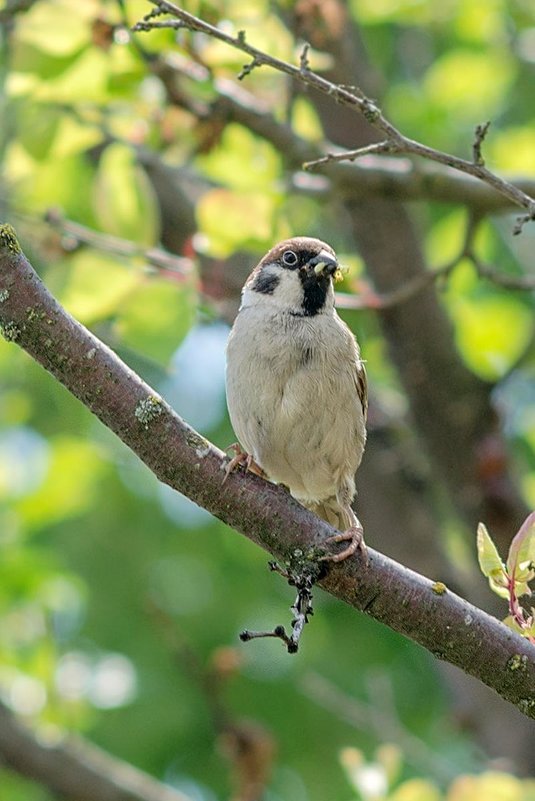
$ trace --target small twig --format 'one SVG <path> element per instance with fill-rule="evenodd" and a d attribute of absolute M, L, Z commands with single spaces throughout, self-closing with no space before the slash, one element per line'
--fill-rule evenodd
<path fill-rule="evenodd" d="M 240 633 L 239 637 L 242 642 L 247 642 L 253 639 L 262 638 L 268 638 L 272 637 L 281 639 L 287 647 L 288 653 L 297 653 L 297 645 L 292 644 L 291 638 L 286 633 L 284 626 L 280 625 L 275 627 L 272 631 L 251 631 L 246 629 Z"/>
<path fill-rule="evenodd" d="M 483 263 L 473 252 L 466 254 L 474 266 L 479 276 L 484 278 L 498 286 L 509 290 L 524 291 L 535 291 L 535 276 L 510 276 L 500 272 L 494 268 Z"/>
<path fill-rule="evenodd" d="M 482 155 L 481 148 L 491 123 L 489 121 L 477 125 L 475 131 L 475 137 L 473 145 L 473 163 L 478 166 L 485 167 L 485 161 Z"/>
<path fill-rule="evenodd" d="M 310 64 L 309 60 L 308 55 L 310 48 L 310 43 L 305 43 L 302 49 L 300 56 L 300 68 L 301 72 L 307 72 L 310 68 Z"/>
<path fill-rule="evenodd" d="M 481 217 L 476 214 L 469 214 L 462 245 L 455 257 L 440 267 L 420 273 L 399 287 L 387 293 L 377 293 L 370 289 L 355 295 L 340 292 L 335 293 L 336 303 L 339 308 L 356 310 L 367 309 L 380 311 L 392 308 L 411 299 L 431 284 L 448 277 L 451 273 L 462 260 L 466 259 L 472 263 L 478 275 L 500 287 L 518 291 L 535 291 L 535 276 L 508 276 L 483 263 L 474 251 L 474 239 Z"/>
<path fill-rule="evenodd" d="M 513 229 L 513 235 L 519 235 L 522 231 L 525 224 L 531 221 L 535 221 L 535 209 L 526 214 L 518 217 L 516 221 L 515 225 Z"/>
<path fill-rule="evenodd" d="M 339 153 L 328 153 L 323 157 L 310 161 L 306 162 L 302 165 L 304 170 L 311 170 L 318 166 L 329 163 L 335 162 L 348 161 L 352 162 L 359 158 L 369 155 L 384 154 L 396 152 L 397 146 L 392 142 L 387 140 L 379 143 L 373 143 L 367 146 L 362 147 L 352 151 L 347 151 Z"/>
<path fill-rule="evenodd" d="M 148 32 L 154 29 L 171 29 L 175 30 L 186 29 L 189 27 L 179 20 L 150 20 L 148 15 L 131 27 L 132 32 Z M 158 13 L 162 14 L 166 12 L 163 9 L 158 9 Z"/>
<path fill-rule="evenodd" d="M 289 585 L 297 587 L 297 595 L 291 610 L 294 616 L 291 623 L 292 631 L 291 635 L 287 634 L 284 626 L 278 625 L 271 631 L 255 631 L 245 630 L 240 633 L 240 639 L 244 642 L 259 638 L 274 637 L 282 640 L 286 646 L 289 653 L 297 653 L 301 636 L 309 617 L 313 615 L 312 598 L 312 587 L 323 569 L 314 562 L 306 563 L 304 568 L 302 564 L 302 554 L 300 550 L 296 555 L 297 560 L 301 564 L 295 571 L 291 568 L 287 569 L 282 567 L 276 561 L 270 561 L 268 564 L 271 571 L 276 572 L 287 580 Z"/>
<path fill-rule="evenodd" d="M 129 258 L 141 257 L 149 264 L 156 269 L 174 272 L 181 276 L 186 276 L 192 273 L 193 265 L 191 260 L 183 257 L 179 257 L 160 248 L 144 248 L 131 241 L 97 231 L 81 224 L 64 218 L 56 209 L 49 209 L 44 216 L 44 221 L 53 228 L 72 238 L 74 248 L 78 243 L 83 243 L 100 250 Z"/>
<path fill-rule="evenodd" d="M 363 309 L 368 309 L 380 311 L 392 308 L 411 299 L 429 285 L 450 274 L 460 261 L 461 256 L 454 259 L 438 268 L 420 273 L 401 286 L 387 293 L 377 293 L 372 290 L 367 291 L 358 295 L 350 295 L 346 293 L 335 293 L 336 303 L 339 308 L 358 310 Z"/>
<path fill-rule="evenodd" d="M 242 70 L 240 72 L 237 76 L 237 79 L 241 81 L 248 75 L 257 67 L 261 66 L 261 62 L 255 57 L 249 64 L 243 66 Z"/>

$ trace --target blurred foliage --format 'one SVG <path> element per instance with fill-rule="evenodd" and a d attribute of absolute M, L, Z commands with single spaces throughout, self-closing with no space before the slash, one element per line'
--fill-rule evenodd
<path fill-rule="evenodd" d="M 0 614 L 0 684 L 3 700 L 46 735 L 65 729 L 82 732 L 103 747 L 206 801 L 228 797 L 231 780 L 223 741 L 214 728 L 214 704 L 224 704 L 231 718 L 256 720 L 277 745 L 269 798 L 314 801 L 326 798 L 389 798 L 397 801 L 534 798 L 533 786 L 506 775 L 456 776 L 485 766 L 477 747 L 452 724 L 432 659 L 407 641 L 317 592 L 317 613 L 297 660 L 269 641 L 239 646 L 236 634 L 246 626 L 273 627 L 293 599 L 285 584 L 266 570 L 264 553 L 158 483 L 150 473 L 69 394 L 12 344 L 0 342 Z M 250 265 L 279 238 L 295 233 L 318 235 L 332 242 L 351 269 L 344 289 L 358 289 L 363 270 L 339 207 L 311 194 L 292 193 L 281 154 L 240 125 L 198 120 L 190 109 L 171 106 L 149 56 L 157 53 L 198 69 L 177 83 L 194 108 L 216 97 L 207 72 L 234 81 L 245 57 L 217 42 L 163 30 L 133 38 L 126 29 L 150 9 L 143 0 L 118 1 L 39 0 L 3 28 L 0 78 L 2 201 L 38 271 L 65 306 L 162 392 L 186 419 L 223 447 L 234 439 L 225 414 L 223 377 L 226 328 L 201 293 L 199 275 L 150 270 L 144 259 L 124 257 L 57 233 L 44 222 L 46 211 L 59 207 L 67 218 L 149 248 L 159 243 L 165 230 L 181 231 L 180 197 L 195 214 L 196 232 L 185 231 L 179 255 L 199 254 L 219 265 L 237 253 L 246 253 Z M 399 128 L 429 144 L 467 154 L 476 122 L 493 117 L 485 152 L 491 168 L 529 173 L 535 169 L 533 82 L 535 67 L 535 11 L 523 0 L 352 0 L 350 6 L 375 64 L 384 76 L 384 106 Z M 442 291 L 462 357 L 473 372 L 499 384 L 497 392 L 528 503 L 535 504 L 535 427 L 533 377 L 533 298 L 480 280 L 465 261 L 456 268 Z M 354 701 L 380 707 L 399 732 L 395 788 L 383 777 L 374 796 L 362 782 L 362 768 L 386 735 L 372 718 L 357 725 L 307 697 L 302 679 L 314 669 Z M 249 40 L 283 58 L 296 58 L 293 39 L 267 0 L 190 0 L 185 7 L 247 34 Z M 509 218 L 483 224 L 478 243 L 482 258 L 514 277 L 530 269 L 535 237 L 533 225 L 513 241 Z M 344 314 L 358 329 L 375 395 L 396 416 L 404 405 L 373 313 Z M 305 96 L 291 107 L 284 77 L 263 68 L 248 78 L 245 85 L 305 138 L 321 139 L 319 121 Z M 423 202 L 414 208 L 431 265 L 441 266 L 457 252 L 462 241 L 464 212 Z M 47 792 L 2 770 L 0 792 L 2 798 L 46 801 Z M 183 194 L 171 197 L 172 216 L 146 154 L 155 157 Z M 235 648 L 231 669 L 215 668 L 212 654 L 223 645 Z M 401 754 L 415 736 L 437 760 Z M 206 688 L 205 676 L 217 676 L 221 694 L 215 701 Z M 377 688 L 378 675 L 388 682 L 390 703 Z M 312 66 L 322 67 L 326 57 L 312 52 Z"/>

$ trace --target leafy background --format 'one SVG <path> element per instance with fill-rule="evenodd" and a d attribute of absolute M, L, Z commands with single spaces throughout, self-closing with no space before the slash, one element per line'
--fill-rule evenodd
<path fill-rule="evenodd" d="M 204 801 L 226 798 L 237 781 L 232 725 L 223 728 L 216 712 L 222 707 L 234 726 L 248 724 L 265 748 L 264 765 L 275 757 L 266 798 L 302 801 L 336 798 L 456 799 L 534 799 L 535 785 L 506 774 L 510 764 L 490 761 L 452 701 L 434 660 L 416 646 L 316 591 L 316 613 L 297 659 L 271 641 L 239 645 L 236 634 L 245 627 L 270 627 L 287 617 L 292 591 L 266 569 L 264 553 L 162 485 L 93 416 L 16 346 L 0 341 L 0 612 L 0 685 L 5 702 L 50 741 L 67 731 L 83 733 L 100 746 Z M 145 53 L 159 53 L 198 67 L 199 75 L 183 82 L 193 105 L 211 101 L 216 94 L 206 66 L 219 78 L 234 80 L 245 58 L 219 43 L 160 31 L 132 39 L 123 24 L 139 20 L 151 8 L 142 0 L 103 1 L 40 0 L 3 26 L 0 84 L 3 212 L 16 226 L 26 252 L 58 299 L 163 394 L 191 424 L 223 448 L 233 441 L 224 403 L 224 347 L 238 287 L 255 260 L 277 240 L 293 233 L 315 234 L 332 242 L 349 269 L 346 292 L 363 286 L 365 269 L 343 220 L 320 192 L 295 192 L 278 151 L 235 122 L 221 128 L 170 102 Z M 466 153 L 476 121 L 493 118 L 484 154 L 494 170 L 527 175 L 535 173 L 535 15 L 531 2 L 513 1 L 352 0 L 349 5 L 383 83 L 382 104 L 403 133 L 451 151 Z M 463 262 L 441 288 L 441 300 L 454 323 L 457 348 L 470 371 L 494 383 L 525 501 L 535 506 L 535 431 L 533 367 L 533 295 L 509 292 L 479 280 L 472 266 Z M 187 10 L 247 31 L 248 40 L 282 58 L 296 59 L 294 40 L 267 0 L 185 3 Z M 405 414 L 406 401 L 395 376 L 373 311 L 343 313 L 361 341 L 376 402 L 393 417 Z M 455 255 L 462 241 L 463 210 L 452 206 L 420 202 L 412 207 L 431 266 L 439 266 Z M 513 240 L 510 217 L 484 223 L 477 243 L 482 257 L 515 276 L 530 270 L 535 237 L 533 225 Z M 47 212 L 138 244 L 136 255 L 117 255 L 96 239 L 97 247 L 81 244 L 67 229 L 45 222 Z M 283 120 L 289 97 L 284 77 L 258 69 L 245 84 Z M 161 242 L 181 256 L 197 255 L 202 271 L 152 268 L 143 252 Z M 23 801 L 49 801 L 47 790 L 0 770 L 1 797 Z M 312 142 L 321 140 L 320 122 L 306 97 L 298 98 L 290 114 L 295 131 Z M 445 513 L 440 528 L 463 570 L 473 558 L 458 536 L 458 523 Z M 312 53 L 312 65 L 321 69 L 323 54 Z"/>

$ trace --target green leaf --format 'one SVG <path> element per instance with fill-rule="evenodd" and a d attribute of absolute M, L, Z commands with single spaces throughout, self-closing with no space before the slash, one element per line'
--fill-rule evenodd
<path fill-rule="evenodd" d="M 495 135 L 488 149 L 488 158 L 496 169 L 510 171 L 517 171 L 522 174 L 533 174 L 535 170 L 535 128 L 531 125 L 524 127 L 512 127 L 503 129 Z"/>
<path fill-rule="evenodd" d="M 489 534 L 485 525 L 479 522 L 477 532 L 477 545 L 478 559 L 482 573 L 487 577 L 498 571 L 504 571 L 504 566 L 496 547 Z"/>
<path fill-rule="evenodd" d="M 54 158 L 63 158 L 70 155 L 84 151 L 102 142 L 103 136 L 102 131 L 98 127 L 83 123 L 71 116 L 67 116 L 63 115 L 54 140 L 52 148 L 52 154 Z"/>
<path fill-rule="evenodd" d="M 58 56 L 66 56 L 89 44 L 91 36 L 90 22 L 98 12 L 98 7 L 94 0 L 87 0 L 83 3 L 77 5 L 75 14 L 71 0 L 47 0 L 34 4 L 24 15 L 23 24 L 17 27 L 17 40 L 33 46 L 45 52 Z"/>
<path fill-rule="evenodd" d="M 535 563 L 535 512 L 532 512 L 526 519 L 512 541 L 509 550 L 507 561 L 507 568 L 510 576 L 516 580 L 526 580 L 526 572 L 531 574 L 530 565 Z"/>
<path fill-rule="evenodd" d="M 46 478 L 35 492 L 26 496 L 14 505 L 24 523 L 31 527 L 41 527 L 78 515 L 89 509 L 94 502 L 99 483 L 102 479 L 105 464 L 97 447 L 86 440 L 69 437 L 58 437 L 52 444 L 51 464 Z"/>
<path fill-rule="evenodd" d="M 505 567 L 491 538 L 484 524 L 479 522 L 477 533 L 477 548 L 479 565 L 483 574 L 488 578 L 490 587 L 494 592 L 502 597 L 508 598 L 508 592 L 506 588 L 507 582 L 507 577 L 505 571 Z"/>
<path fill-rule="evenodd" d="M 275 183 L 280 173 L 280 156 L 272 146 L 237 124 L 228 124 L 225 129 L 219 145 L 211 150 L 207 155 L 200 156 L 197 161 L 200 168 L 209 178 L 230 188 L 253 192 L 262 189 L 266 191 L 272 190 Z"/>
<path fill-rule="evenodd" d="M 108 65 L 106 56 L 102 51 L 88 48 L 81 52 L 68 68 L 63 70 L 59 76 L 51 80 L 42 75 L 40 81 L 33 90 L 32 97 L 36 100 L 54 103 L 68 103 L 79 104 L 83 102 L 104 103 L 109 100 L 108 88 Z"/>
<path fill-rule="evenodd" d="M 163 278 L 147 279 L 139 289 L 132 293 L 123 305 L 121 314 L 115 326 L 123 344 L 143 355 L 165 365 L 191 327 L 196 314 L 196 295 L 192 286 L 186 283 L 168 280 Z"/>
<path fill-rule="evenodd" d="M 145 281 L 143 274 L 108 255 L 91 250 L 85 250 L 72 256 L 67 280 L 60 299 L 72 315 L 85 324 L 90 324 L 114 315 L 130 294 Z"/>
<path fill-rule="evenodd" d="M 159 237 L 159 218 L 156 200 L 149 180 L 143 170 L 136 164 L 134 155 L 131 149 L 120 143 L 113 143 L 108 146 L 101 157 L 95 182 L 94 195 L 95 214 L 103 230 L 144 245 L 154 245 Z"/>
<path fill-rule="evenodd" d="M 89 162 L 81 153 L 62 158 L 49 158 L 38 162 L 31 158 L 18 142 L 14 142 L 9 149 L 9 177 L 16 181 L 15 194 L 16 201 L 28 211 L 36 211 L 41 214 L 44 209 L 56 206 L 62 208 L 67 216 L 86 223 L 93 223 L 93 219 L 88 211 L 87 194 L 81 191 L 80 186 L 89 186 L 93 177 L 93 169 Z"/>
<path fill-rule="evenodd" d="M 17 114 L 17 119 L 19 134 L 19 140 L 29 154 L 39 161 L 48 155 L 55 138 L 64 113 L 58 109 L 39 103 L 33 103 L 25 101 Z"/>
<path fill-rule="evenodd" d="M 223 189 L 215 189 L 205 194 L 199 202 L 196 210 L 200 231 L 206 236 L 208 244 L 207 250 L 213 256 L 226 257 L 238 249 L 265 247 L 271 236 L 273 219 L 276 203 L 275 199 L 264 193 L 252 192 L 233 192 Z"/>
<path fill-rule="evenodd" d="M 533 312 L 521 302 L 507 296 L 487 296 L 489 297 L 457 298 L 451 309 L 456 325 L 456 340 L 463 357 L 472 370 L 485 379 L 494 380 L 504 375 L 518 359 L 528 346 L 533 334 L 534 327 Z"/>
<path fill-rule="evenodd" d="M 425 78 L 424 86 L 427 102 L 434 103 L 450 114 L 455 114 L 458 121 L 465 119 L 472 121 L 477 120 L 481 115 L 489 116 L 497 111 L 506 98 L 507 91 L 515 76 L 515 62 L 504 49 L 478 52 L 470 49 L 458 49 L 449 51 L 434 61 Z"/>

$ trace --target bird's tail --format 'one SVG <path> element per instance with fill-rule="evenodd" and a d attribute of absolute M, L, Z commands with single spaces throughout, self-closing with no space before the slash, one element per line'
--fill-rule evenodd
<path fill-rule="evenodd" d="M 307 507 L 321 518 L 340 531 L 345 531 L 355 525 L 355 521 L 359 523 L 350 507 L 343 507 L 335 497 L 333 497 L 319 503 L 311 504 L 305 504 Z"/>

